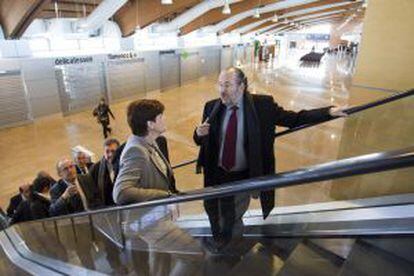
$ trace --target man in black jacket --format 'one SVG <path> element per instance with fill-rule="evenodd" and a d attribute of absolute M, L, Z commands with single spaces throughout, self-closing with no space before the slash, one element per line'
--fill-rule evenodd
<path fill-rule="evenodd" d="M 50 191 L 51 201 L 50 209 L 49 210 L 50 216 L 56 216 L 65 215 L 73 213 L 81 212 L 88 208 L 87 200 L 84 192 L 81 187 L 84 186 L 94 185 L 91 183 L 87 184 L 83 183 L 91 180 L 89 174 L 83 175 L 78 175 L 76 171 L 76 167 L 73 161 L 67 158 L 63 158 L 58 161 L 56 166 L 57 172 L 61 179 L 53 185 Z M 72 243 L 65 243 L 65 250 L 75 250 L 83 266 L 91 269 L 95 269 L 95 265 L 90 250 L 85 250 L 84 244 L 91 241 L 86 240 L 86 236 L 78 236 L 79 241 Z"/>
<path fill-rule="evenodd" d="M 79 182 L 88 180 L 88 178 L 81 175 L 77 175 L 75 164 L 71 160 L 67 158 L 63 158 L 57 162 L 56 168 L 58 174 L 61 178 L 58 182 L 53 185 L 50 191 L 51 201 L 50 209 L 49 211 L 51 216 L 56 216 L 69 214 L 84 211 L 87 207 L 87 201 L 83 191 Z M 91 184 L 85 184 L 84 187 Z"/>
<path fill-rule="evenodd" d="M 104 138 L 106 139 L 108 135 L 108 131 L 110 134 L 113 130 L 109 127 L 110 123 L 110 115 L 114 120 L 115 118 L 108 104 L 106 103 L 105 98 L 101 98 L 98 106 L 94 109 L 93 114 L 93 116 L 97 117 L 97 121 L 102 125 Z"/>
<path fill-rule="evenodd" d="M 9 204 L 7 208 L 7 216 L 10 218 L 12 218 L 21 202 L 27 200 L 30 194 L 30 184 L 26 184 L 19 187 L 19 194 L 15 195 L 16 196 L 11 197 Z"/>
<path fill-rule="evenodd" d="M 198 160 L 198 168 L 202 167 L 204 171 L 204 187 L 219 185 L 231 182 L 275 173 L 274 140 L 275 126 L 277 125 L 291 128 L 310 123 L 322 121 L 333 116 L 343 116 L 341 109 L 329 107 L 299 112 L 287 111 L 274 102 L 273 97 L 265 95 L 252 95 L 247 91 L 248 83 L 243 71 L 237 68 L 229 68 L 221 73 L 219 79 L 219 86 L 220 98 L 208 102 L 204 108 L 202 123 L 194 132 L 194 142 L 201 147 Z M 205 200 L 204 205 L 209 218 L 214 238 L 218 245 L 223 246 L 229 242 L 233 236 L 241 236 L 243 231 L 242 217 L 248 208 L 250 200 L 250 195 L 246 194 L 235 197 L 231 196 L 220 199 Z M 264 219 L 268 216 L 274 206 L 274 190 L 260 192 L 260 199 Z"/>
<path fill-rule="evenodd" d="M 49 215 L 50 202 L 49 193 L 52 178 L 48 175 L 46 176 L 42 176 L 41 171 L 33 182 L 26 194 L 27 199 L 21 202 L 17 208 L 16 211 L 11 218 L 10 224 L 32 220 L 41 219 L 48 217 Z"/>
<path fill-rule="evenodd" d="M 101 160 L 94 164 L 91 168 L 89 172 L 93 180 L 92 195 L 90 205 L 97 207 L 103 207 L 110 206 L 114 205 L 112 194 L 115 177 L 115 173 L 113 167 L 112 162 L 114 155 L 120 144 L 118 140 L 111 138 L 104 141 L 104 155 Z"/>

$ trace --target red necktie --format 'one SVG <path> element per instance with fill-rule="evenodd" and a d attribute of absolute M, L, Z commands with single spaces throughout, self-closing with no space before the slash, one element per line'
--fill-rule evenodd
<path fill-rule="evenodd" d="M 232 110 L 227 126 L 224 144 L 223 149 L 222 161 L 222 165 L 226 170 L 230 170 L 235 166 L 236 154 L 237 129 L 237 116 L 236 112 L 238 108 L 238 107 L 235 106 L 231 108 Z"/>

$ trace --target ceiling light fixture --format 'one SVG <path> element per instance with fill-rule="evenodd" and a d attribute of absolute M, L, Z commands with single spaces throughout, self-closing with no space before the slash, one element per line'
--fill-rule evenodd
<path fill-rule="evenodd" d="M 59 18 L 59 12 L 57 0 L 54 4 L 54 9 L 56 18 Z"/>
<path fill-rule="evenodd" d="M 231 14 L 230 3 L 229 5 L 229 0 L 225 0 L 225 4 L 222 10 L 222 13 L 225 14 Z"/>
<path fill-rule="evenodd" d="M 260 16 L 260 12 L 259 8 L 256 8 L 254 12 L 254 13 L 253 17 L 256 18 L 260 18 L 261 14 Z"/>
<path fill-rule="evenodd" d="M 173 1 L 171 0 L 161 0 L 161 4 L 166 5 L 174 4 L 173 3 Z"/>

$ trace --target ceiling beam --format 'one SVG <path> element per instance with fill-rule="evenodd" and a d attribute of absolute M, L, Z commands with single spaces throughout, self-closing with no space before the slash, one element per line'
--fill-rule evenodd
<path fill-rule="evenodd" d="M 83 18 L 85 14 L 77 12 L 73 11 L 59 11 L 58 18 Z M 56 17 L 56 15 L 55 11 L 45 10 L 39 14 L 38 18 L 49 19 L 55 19 Z M 86 16 L 87 16 L 91 13 L 87 11 Z"/>
<path fill-rule="evenodd" d="M 187 0 L 173 1 L 173 4 L 169 5 L 162 5 L 160 0 L 130 0 L 115 14 L 114 19 L 118 24 L 124 37 L 127 36 L 132 35 L 137 27 L 142 29 L 150 24 L 155 22 L 161 18 L 172 14 L 175 12 L 180 11 L 184 9 L 189 8 L 201 2 L 203 0 Z"/>
<path fill-rule="evenodd" d="M 349 13 L 353 11 L 353 9 L 340 9 L 336 11 L 334 11 L 324 12 L 316 14 L 307 14 L 294 17 L 287 17 L 286 20 L 281 21 L 277 23 L 271 22 L 267 22 L 266 24 L 250 30 L 245 33 L 248 33 L 256 32 L 260 33 L 269 31 L 274 29 L 280 27 L 280 24 L 285 24 L 290 21 L 301 22 L 305 20 L 323 18 L 335 16 L 342 16 Z"/>
<path fill-rule="evenodd" d="M 294 26 L 290 26 L 286 25 L 288 26 L 281 27 L 272 31 L 272 32 L 260 34 L 263 35 L 267 35 L 281 33 L 295 29 L 297 28 Z"/>
<path fill-rule="evenodd" d="M 2 0 L 0 7 L 0 23 L 3 28 L 4 34 L 7 39 L 13 39 L 21 37 L 21 36 L 27 28 L 32 22 L 41 12 L 46 6 L 50 4 L 51 0 Z"/>
<path fill-rule="evenodd" d="M 308 22 L 322 20 L 332 19 L 330 18 L 334 17 L 343 17 L 343 14 L 339 15 L 335 15 L 327 17 L 326 16 L 318 18 L 314 18 L 310 20 L 308 20 Z M 276 26 L 266 30 L 261 33 L 260 34 L 272 32 L 281 28 L 282 25 L 278 25 Z M 301 21 L 297 21 L 297 23 L 301 23 Z M 286 26 L 290 26 L 289 24 L 285 24 Z"/>
<path fill-rule="evenodd" d="M 340 18 L 326 18 L 328 19 L 317 20 L 310 22 L 306 23 L 307 26 L 309 26 L 324 23 L 336 22 L 340 21 Z M 274 34 L 279 33 L 281 29 L 271 29 L 273 30 L 269 30 L 261 34 Z M 296 26 L 295 26 L 290 26 L 288 27 L 297 28 Z"/>
<path fill-rule="evenodd" d="M 258 29 L 268 26 L 264 24 L 269 23 L 276 13 L 280 19 L 285 18 L 290 20 L 295 18 L 295 16 L 285 16 L 291 13 L 299 11 L 305 11 L 309 9 L 310 12 L 301 14 L 300 16 L 309 15 L 338 10 L 343 9 L 357 8 L 357 7 L 361 6 L 361 3 L 354 3 L 344 4 L 350 1 L 346 0 L 338 1 L 334 2 L 331 0 L 328 1 L 326 0 L 324 1 L 318 1 L 318 2 L 289 8 L 287 9 L 279 10 L 275 12 L 270 12 L 262 14 L 260 18 L 258 19 L 251 17 L 245 19 L 225 29 L 224 32 L 229 32 L 237 29 L 242 28 L 247 25 L 252 24 L 259 21 L 266 20 L 262 25 L 253 28 Z M 321 8 L 318 10 L 311 10 L 314 8 Z M 340 4 L 341 2 L 345 2 L 341 5 Z M 332 2 L 335 6 L 332 7 Z"/>
<path fill-rule="evenodd" d="M 57 7 L 58 11 L 72 11 L 83 12 L 84 8 L 87 12 L 91 12 L 98 6 L 96 5 L 88 5 L 82 6 L 84 5 L 80 4 L 72 3 L 74 4 L 57 2 L 58 3 Z M 53 11 L 55 10 L 55 5 L 52 3 L 43 9 L 45 12 L 45 10 L 48 11 L 48 10 Z"/>
<path fill-rule="evenodd" d="M 222 7 L 216 8 L 208 12 L 192 21 L 188 24 L 184 26 L 180 29 L 180 34 L 184 35 L 196 30 L 202 27 L 210 25 L 229 18 L 237 14 L 245 11 L 250 10 L 261 5 L 272 4 L 279 1 L 271 0 L 244 0 L 243 2 L 235 3 L 230 5 L 231 9 L 231 14 L 227 15 L 222 13 Z"/>
<path fill-rule="evenodd" d="M 58 0 L 58 5 L 64 4 L 77 5 L 93 6 L 95 7 L 99 5 L 103 0 Z"/>

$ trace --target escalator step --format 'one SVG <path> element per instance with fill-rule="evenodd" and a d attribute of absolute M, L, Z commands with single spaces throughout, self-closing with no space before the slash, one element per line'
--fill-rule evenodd
<path fill-rule="evenodd" d="M 402 237 L 398 238 L 367 238 L 360 241 L 367 243 L 387 252 L 404 259 L 410 262 L 414 263 L 414 239 L 411 237 Z"/>
<path fill-rule="evenodd" d="M 240 276 L 247 275 L 245 276 L 259 275 L 264 276 L 269 275 L 275 275 L 282 267 L 284 262 L 265 247 L 261 244 L 257 243 L 243 258 L 232 270 L 228 275 L 235 276 Z"/>
<path fill-rule="evenodd" d="M 310 239 L 308 241 L 333 254 L 344 259 L 346 259 L 350 253 L 355 242 L 355 239 Z"/>
<path fill-rule="evenodd" d="M 328 276 L 335 275 L 340 271 L 341 265 L 322 255 L 318 251 L 308 246 L 301 242 L 294 250 L 286 261 L 284 265 L 277 275 L 290 275 L 288 276 L 297 275 L 305 276 L 308 275 L 316 275 L 321 276 L 325 275 Z"/>
<path fill-rule="evenodd" d="M 357 241 L 354 246 L 348 258 L 345 262 L 341 270 L 340 275 L 345 276 L 363 275 L 370 276 L 386 275 L 401 276 L 411 276 L 414 272 L 414 263 L 405 260 L 389 252 L 382 250 L 377 247 L 364 242 Z"/>
<path fill-rule="evenodd" d="M 260 239 L 261 243 L 271 250 L 273 254 L 278 256 L 279 257 L 283 260 L 285 260 L 290 256 L 291 252 L 295 249 L 298 244 L 302 242 L 302 239 L 298 238 L 276 238 L 272 239 Z"/>

